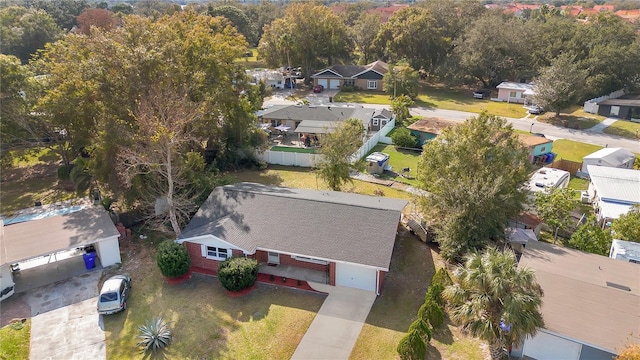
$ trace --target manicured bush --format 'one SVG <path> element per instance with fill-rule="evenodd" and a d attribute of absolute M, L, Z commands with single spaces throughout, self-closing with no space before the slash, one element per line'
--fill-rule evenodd
<path fill-rule="evenodd" d="M 393 142 L 395 146 L 402 147 L 411 148 L 415 148 L 418 146 L 418 142 L 414 135 L 411 134 L 410 130 L 403 128 L 397 128 L 391 136 Z"/>
<path fill-rule="evenodd" d="M 438 303 L 432 299 L 427 299 L 424 303 L 420 308 L 418 312 L 419 319 L 429 323 L 433 329 L 439 328 L 444 322 L 444 311 L 442 307 Z"/>
<path fill-rule="evenodd" d="M 187 250 L 184 246 L 171 240 L 164 240 L 158 247 L 156 255 L 156 262 L 163 276 L 171 278 L 174 277 L 179 277 L 188 273 L 191 264 L 191 260 Z"/>
<path fill-rule="evenodd" d="M 425 359 L 426 353 L 426 344 L 423 339 L 421 335 L 418 331 L 411 331 L 404 337 L 400 341 L 397 348 L 397 352 L 402 360 L 421 360 Z"/>
<path fill-rule="evenodd" d="M 452 284 L 453 283 L 451 278 L 446 268 L 439 268 L 435 274 L 432 278 L 431 283 L 441 285 L 445 287 Z"/>
<path fill-rule="evenodd" d="M 221 262 L 218 269 L 218 277 L 223 287 L 230 291 L 239 291 L 252 287 L 257 278 L 258 272 L 258 264 L 256 260 L 242 257 L 234 257 Z"/>

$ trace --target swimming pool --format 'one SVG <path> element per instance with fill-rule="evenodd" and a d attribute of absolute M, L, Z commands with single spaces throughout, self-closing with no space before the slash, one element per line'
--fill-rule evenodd
<path fill-rule="evenodd" d="M 19 214 L 12 217 L 2 218 L 4 225 L 9 225 L 28 221 L 41 219 L 50 217 L 54 216 L 63 215 L 75 212 L 83 209 L 86 206 L 78 205 L 72 206 L 50 210 L 43 209 L 41 212 L 28 214 Z"/>

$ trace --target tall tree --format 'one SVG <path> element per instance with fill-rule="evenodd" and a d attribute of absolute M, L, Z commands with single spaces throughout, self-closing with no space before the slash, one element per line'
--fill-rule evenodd
<path fill-rule="evenodd" d="M 352 182 L 349 174 L 352 168 L 358 169 L 362 167 L 362 160 L 352 162 L 352 156 L 362 145 L 365 132 L 364 126 L 360 120 L 354 118 L 345 121 L 337 128 L 332 132 L 324 135 L 321 140 L 322 146 L 320 152 L 323 156 L 323 160 L 319 161 L 316 165 L 318 173 L 328 184 L 332 190 L 339 191 L 343 184 Z"/>
<path fill-rule="evenodd" d="M 396 120 L 398 125 L 400 125 L 410 118 L 410 107 L 415 103 L 409 96 L 405 95 L 401 95 L 396 97 L 392 101 L 392 109 L 396 116 Z"/>
<path fill-rule="evenodd" d="M 610 233 L 602 229 L 593 216 L 589 216 L 585 224 L 581 225 L 572 235 L 569 241 L 569 246 L 575 249 L 599 255 L 608 256 L 611 246 L 612 241 Z"/>
<path fill-rule="evenodd" d="M 459 266 L 453 274 L 454 284 L 449 286 L 444 290 L 443 295 L 448 301 L 451 308 L 450 317 L 470 333 L 488 342 L 492 359 L 504 359 L 508 348 L 513 344 L 518 344 L 528 336 L 533 336 L 539 327 L 543 327 L 543 319 L 540 310 L 543 292 L 535 278 L 535 274 L 529 269 L 518 267 L 518 262 L 514 254 L 509 250 L 502 251 L 489 247 L 485 252 L 469 254 L 465 259 L 464 265 Z"/>
<path fill-rule="evenodd" d="M 448 260 L 458 260 L 469 251 L 504 241 L 504 230 L 509 220 L 521 212 L 526 196 L 522 186 L 528 180 L 529 166 L 526 150 L 516 136 L 511 125 L 507 125 L 505 120 L 485 112 L 477 116 L 469 119 L 462 124 L 446 129 L 434 140 L 427 143 L 420 158 L 418 168 L 418 180 L 421 188 L 429 193 L 420 199 L 421 208 L 427 220 L 436 227 L 442 255 Z"/>
<path fill-rule="evenodd" d="M 279 45 L 282 34 L 288 34 L 291 38 L 289 55 L 292 64 L 301 64 L 305 72 L 306 82 L 310 82 L 312 71 L 349 58 L 351 46 L 346 28 L 338 16 L 325 6 L 305 2 L 291 4 L 287 9 L 284 17 L 274 20 L 271 24 L 264 27 L 264 32 L 259 45 L 259 55 L 271 66 L 279 67 L 287 61 L 286 56 Z"/>
<path fill-rule="evenodd" d="M 388 22 L 383 24 L 375 40 L 375 45 L 379 53 L 383 55 L 385 59 L 391 62 L 396 62 L 404 59 L 415 69 L 423 69 L 428 72 L 434 70 L 445 58 L 451 40 L 442 35 L 436 20 L 428 9 L 418 7 L 407 7 L 397 11 L 390 17 Z"/>
<path fill-rule="evenodd" d="M 612 226 L 613 234 L 614 238 L 629 241 L 636 242 L 640 242 L 640 205 L 636 205 L 627 213 L 622 215 L 617 219 L 613 222 Z"/>
<path fill-rule="evenodd" d="M 566 188 L 554 188 L 544 192 L 539 192 L 535 194 L 535 203 L 537 212 L 540 217 L 547 225 L 553 229 L 554 239 L 557 239 L 557 235 L 559 230 L 568 228 L 572 223 L 572 212 L 576 207 L 576 203 L 573 199 L 573 190 Z"/>
<path fill-rule="evenodd" d="M 78 26 L 78 31 L 83 34 L 88 35 L 90 34 L 90 27 L 98 27 L 104 30 L 112 30 L 116 24 L 116 20 L 113 13 L 109 10 L 96 8 L 89 8 L 79 15 L 77 20 Z"/>
<path fill-rule="evenodd" d="M 1 21 L 0 34 L 3 42 L 2 53 L 18 57 L 23 63 L 27 63 L 33 54 L 39 50 L 44 48 L 45 44 L 55 41 L 60 36 L 61 31 L 54 21 L 52 17 L 43 10 L 32 8 L 27 9 L 23 7 L 13 6 L 0 9 L 0 23 Z"/>
<path fill-rule="evenodd" d="M 245 13 L 257 30 L 257 38 L 261 40 L 264 30 L 264 26 L 271 24 L 274 20 L 283 16 L 285 7 L 284 9 L 283 3 L 278 3 L 268 0 L 261 0 L 259 4 L 248 4 L 243 7 Z"/>
<path fill-rule="evenodd" d="M 417 98 L 418 95 L 419 85 L 418 81 L 419 77 L 418 71 L 414 70 L 410 65 L 401 63 L 397 65 L 390 65 L 388 71 L 383 78 L 383 85 L 385 92 L 393 96 L 394 98 L 401 95 L 405 95 L 413 99 Z"/>
<path fill-rule="evenodd" d="M 586 72 L 579 69 L 573 58 L 570 54 L 563 54 L 555 59 L 549 67 L 542 69 L 541 74 L 534 80 L 534 93 L 533 98 L 536 104 L 554 112 L 559 117 L 560 111 L 577 102 L 582 96 L 586 82 Z"/>
<path fill-rule="evenodd" d="M 232 5 L 225 5 L 214 7 L 210 5 L 207 12 L 211 16 L 222 16 L 229 20 L 237 30 L 237 31 L 245 37 L 250 46 L 254 46 L 257 45 L 257 31 L 253 24 L 242 10 Z"/>
<path fill-rule="evenodd" d="M 77 24 L 76 19 L 85 9 L 89 7 L 87 0 L 29 0 L 32 7 L 43 10 L 53 18 L 58 27 L 67 31 L 71 30 Z"/>
<path fill-rule="evenodd" d="M 137 191 L 142 195 L 140 199 L 147 210 L 148 218 L 147 224 L 153 224 L 161 230 L 168 221 L 174 233 L 180 235 L 182 227 L 195 207 L 193 196 L 188 190 L 186 154 L 190 143 L 197 141 L 195 134 L 196 123 L 203 117 L 203 109 L 199 103 L 192 102 L 179 84 L 158 84 L 145 96 L 140 99 L 135 114 L 136 123 L 139 129 L 134 142 L 126 146 L 120 146 L 119 153 L 118 171 L 129 187 L 136 181 L 144 181 L 144 191 Z"/>
<path fill-rule="evenodd" d="M 381 26 L 381 18 L 376 12 L 362 12 L 353 25 L 348 29 L 352 40 L 360 54 L 360 62 L 366 64 L 367 64 L 374 60 L 373 55 L 374 51 L 373 44 L 377 34 Z"/>

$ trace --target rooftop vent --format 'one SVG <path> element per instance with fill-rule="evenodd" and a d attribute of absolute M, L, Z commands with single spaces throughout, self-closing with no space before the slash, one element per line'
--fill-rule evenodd
<path fill-rule="evenodd" d="M 631 288 L 628 287 L 620 284 L 614 283 L 607 281 L 606 284 L 607 286 L 618 289 L 631 292 Z"/>

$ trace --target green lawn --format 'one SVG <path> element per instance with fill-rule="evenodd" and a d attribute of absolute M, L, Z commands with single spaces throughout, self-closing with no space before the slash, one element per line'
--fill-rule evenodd
<path fill-rule="evenodd" d="M 553 142 L 553 152 L 558 154 L 556 159 L 560 159 L 560 158 L 577 162 L 582 162 L 583 157 L 596 151 L 603 148 L 602 146 L 595 145 L 569 140 L 564 139 L 560 139 Z"/>
<path fill-rule="evenodd" d="M 572 115 L 568 115 L 562 114 L 557 118 L 554 113 L 547 113 L 543 115 L 538 117 L 538 120 L 547 123 L 557 126 L 562 127 L 573 129 L 578 129 L 583 130 L 591 128 L 599 123 L 604 119 L 600 119 L 592 117 L 585 117 Z"/>
<path fill-rule="evenodd" d="M 385 278 L 385 282 L 381 294 L 376 300 L 372 308 L 351 354 L 349 359 L 399 359 L 396 349 L 399 341 L 405 335 L 409 326 L 417 317 L 417 311 L 424 301 L 424 296 L 431 279 L 437 268 L 442 267 L 443 263 L 434 247 L 428 246 L 406 231 L 402 231 L 397 239 L 389 274 Z M 482 343 L 478 340 L 462 334 L 459 329 L 452 325 L 450 321 L 446 321 L 442 328 L 435 331 L 427 352 L 427 359 L 441 359 L 480 360 L 486 358 L 482 350 Z"/>
<path fill-rule="evenodd" d="M 523 108 L 522 104 L 512 104 L 487 100 L 473 99 L 471 91 L 462 91 L 423 86 L 416 101 L 417 106 L 479 113 L 485 110 L 492 114 L 500 116 L 516 118 L 521 118 L 527 115 L 526 109 Z M 391 104 L 391 98 L 388 94 L 381 92 L 359 91 L 353 92 L 340 92 L 334 97 L 334 101 L 339 102 L 352 102 L 376 104 Z"/>
<path fill-rule="evenodd" d="M 25 323 L 16 323 L 10 324 L 0 329 L 0 359 L 29 359 L 30 337 L 30 331 L 31 323 L 29 318 Z"/>
<path fill-rule="evenodd" d="M 60 183 L 57 178 L 56 171 L 60 163 L 60 157 L 49 149 L 43 148 L 34 148 L 20 151 L 11 151 L 7 154 L 8 158 L 3 163 L 1 172 L 0 212 L 5 215 L 17 210 L 33 206 L 37 200 L 44 204 L 67 200 L 78 197 L 68 183 Z"/>
<path fill-rule="evenodd" d="M 266 63 L 262 60 L 258 60 L 258 53 L 257 48 L 250 48 L 249 51 L 251 51 L 253 55 L 254 56 L 248 57 L 243 57 L 235 59 L 236 64 L 237 63 L 244 63 L 246 68 L 248 69 L 255 68 L 267 68 Z"/>
<path fill-rule="evenodd" d="M 640 123 L 637 123 L 625 120 L 619 120 L 610 126 L 604 129 L 604 132 L 608 134 L 613 135 L 619 136 L 632 139 L 640 139 Z"/>
<path fill-rule="evenodd" d="M 148 240 L 127 243 L 123 268 L 115 271 L 129 273 L 132 277 L 132 291 L 125 311 L 114 315 L 104 317 L 107 354 L 107 359 L 129 359 L 142 357 L 136 344 L 138 332 L 137 327 L 152 317 L 161 316 L 169 322 L 174 335 L 172 343 L 164 354 L 167 358 L 182 359 L 214 358 L 219 359 L 289 359 L 324 301 L 324 296 L 314 293 L 260 284 L 250 293 L 240 297 L 230 297 L 215 277 L 194 274 L 191 279 L 181 285 L 169 285 L 165 283 L 154 261 L 154 245 L 160 241 L 159 237 L 149 236 Z"/>
<path fill-rule="evenodd" d="M 575 105 L 567 109 L 565 109 L 561 112 L 572 116 L 586 118 L 590 118 L 597 119 L 599 123 L 600 122 L 606 118 L 605 116 L 585 112 L 582 106 L 578 105 Z"/>
<path fill-rule="evenodd" d="M 379 144 L 373 148 L 371 152 L 382 152 L 390 155 L 389 164 L 394 172 L 400 173 L 405 168 L 409 168 L 412 170 L 407 175 L 408 179 L 401 176 L 390 176 L 384 175 L 380 178 L 390 179 L 410 185 L 415 186 L 419 184 L 416 178 L 418 161 L 421 153 L 419 151 L 415 151 L 402 149 L 398 149 L 393 145 Z"/>

